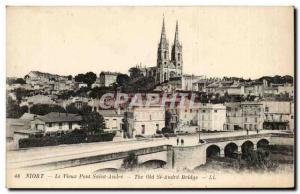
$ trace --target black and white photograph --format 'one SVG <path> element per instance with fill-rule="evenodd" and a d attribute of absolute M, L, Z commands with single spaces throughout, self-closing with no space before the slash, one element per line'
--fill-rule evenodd
<path fill-rule="evenodd" d="M 295 187 L 295 81 L 295 10 L 292 6 L 100 6 L 6 6 L 6 131 L 6 184 L 7 188 L 89 188 L 140 189 L 147 188 L 166 189 L 187 188 L 191 189 L 248 188 L 280 188 L 290 189 Z"/>

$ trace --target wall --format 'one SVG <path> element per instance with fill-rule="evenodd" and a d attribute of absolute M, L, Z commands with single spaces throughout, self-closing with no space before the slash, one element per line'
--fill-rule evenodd
<path fill-rule="evenodd" d="M 191 169 L 191 170 L 198 166 L 202 165 L 206 163 L 206 155 L 205 146 L 203 145 L 196 145 L 198 146 L 193 146 L 177 147 L 173 147 L 174 160 L 174 164 L 173 164 L 175 169 Z"/>
<path fill-rule="evenodd" d="M 60 131 L 64 131 L 73 130 L 77 128 L 78 129 L 82 128 L 81 127 L 78 123 L 72 123 L 72 127 L 73 128 L 69 129 L 69 122 L 62 122 L 62 125 L 60 129 L 59 124 L 60 123 L 52 123 L 52 125 L 50 128 L 48 122 L 45 126 L 45 132 L 51 132 Z"/>

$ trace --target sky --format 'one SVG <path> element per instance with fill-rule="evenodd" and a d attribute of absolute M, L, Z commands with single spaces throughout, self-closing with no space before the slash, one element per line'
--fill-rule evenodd
<path fill-rule="evenodd" d="M 110 71 L 127 73 L 129 68 L 140 63 L 144 66 L 156 66 L 157 49 L 160 37 L 163 15 L 165 20 L 167 38 L 171 48 L 174 38 L 176 19 L 179 24 L 179 39 L 183 47 L 183 70 L 185 74 L 203 75 L 220 77 L 227 76 L 234 76 L 248 78 L 256 78 L 267 75 L 294 75 L 294 23 L 292 7 L 7 7 L 6 14 L 6 70 L 7 76 L 23 77 L 32 70 L 65 75 L 74 75 L 91 71 L 99 75 L 100 71 Z"/>

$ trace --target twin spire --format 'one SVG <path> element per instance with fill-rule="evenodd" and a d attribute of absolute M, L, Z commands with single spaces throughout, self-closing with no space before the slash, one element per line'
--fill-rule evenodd
<path fill-rule="evenodd" d="M 168 43 L 167 42 L 165 28 L 165 20 L 163 16 L 163 19 L 162 28 L 161 35 L 160 44 Z M 178 21 L 176 21 L 176 28 L 175 33 L 174 44 L 179 44 L 179 40 L 178 29 Z"/>

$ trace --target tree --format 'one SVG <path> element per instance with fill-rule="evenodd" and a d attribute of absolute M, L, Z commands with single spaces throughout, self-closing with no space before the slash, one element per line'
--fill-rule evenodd
<path fill-rule="evenodd" d="M 22 78 L 17 78 L 15 81 L 16 84 L 26 84 L 26 81 Z"/>
<path fill-rule="evenodd" d="M 30 108 L 30 112 L 33 114 L 41 115 L 45 115 L 51 112 L 66 112 L 64 108 L 58 105 L 41 104 L 36 104 L 34 105 Z"/>
<path fill-rule="evenodd" d="M 26 84 L 26 81 L 22 78 L 7 78 L 7 84 L 11 85 L 14 84 Z"/>
<path fill-rule="evenodd" d="M 126 169 L 132 169 L 138 166 L 138 159 L 135 153 L 133 152 L 129 152 L 128 156 L 125 158 L 124 158 L 123 162 L 122 167 Z"/>
<path fill-rule="evenodd" d="M 15 95 L 18 103 L 20 103 L 23 98 L 30 95 L 30 92 L 27 90 L 23 88 L 18 88 L 14 90 Z"/>
<path fill-rule="evenodd" d="M 90 132 L 95 133 L 102 133 L 104 128 L 105 128 L 104 117 L 97 112 L 90 112 L 82 115 L 82 125 L 83 129 L 84 129 Z"/>
<path fill-rule="evenodd" d="M 76 108 L 75 104 L 73 103 L 72 103 L 66 106 L 66 112 L 74 114 L 80 114 L 80 110 Z"/>
<path fill-rule="evenodd" d="M 97 77 L 98 76 L 94 73 L 92 72 L 88 72 L 85 74 L 79 74 L 75 76 L 75 81 L 78 82 L 86 83 L 88 86 L 88 88 L 90 88 L 92 84 L 96 81 Z"/>
<path fill-rule="evenodd" d="M 128 75 L 126 74 L 119 74 L 117 77 L 116 81 L 119 86 L 122 86 L 127 85 L 130 79 Z"/>
<path fill-rule="evenodd" d="M 25 109 L 20 107 L 17 102 L 12 99 L 11 97 L 7 97 L 6 104 L 6 117 L 9 118 L 19 118 L 26 112 L 28 112 Z"/>
<path fill-rule="evenodd" d="M 132 79 L 137 78 L 143 76 L 143 75 L 140 69 L 136 67 L 133 67 L 129 69 L 130 74 L 130 78 Z"/>
<path fill-rule="evenodd" d="M 68 75 L 70 76 L 67 76 L 68 80 L 72 80 L 73 76 L 72 78 L 72 75 Z"/>
<path fill-rule="evenodd" d="M 85 75 L 85 79 L 84 84 L 85 82 L 88 86 L 88 88 L 90 88 L 92 84 L 96 81 L 97 77 L 97 75 L 95 73 L 91 72 L 87 72 Z"/>

